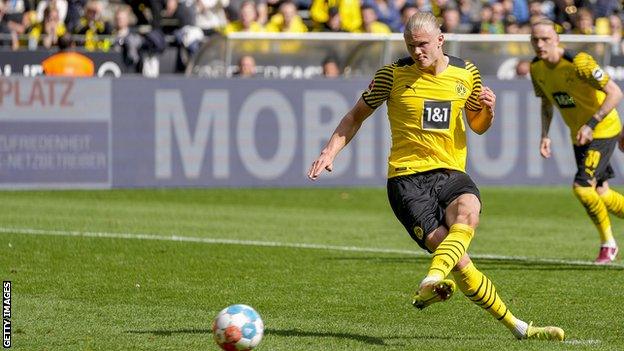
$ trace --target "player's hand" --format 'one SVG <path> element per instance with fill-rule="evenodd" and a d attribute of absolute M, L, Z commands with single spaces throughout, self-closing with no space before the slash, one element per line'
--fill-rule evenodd
<path fill-rule="evenodd" d="M 311 180 L 315 180 L 319 177 L 323 170 L 327 170 L 327 171 L 331 172 L 333 168 L 333 161 L 334 157 L 323 151 L 316 160 L 312 164 L 308 172 L 308 178 Z"/>
<path fill-rule="evenodd" d="M 586 144 L 592 141 L 593 139 L 593 129 L 586 125 L 583 125 L 579 130 L 577 134 L 576 139 L 577 145 L 581 146 Z"/>
<path fill-rule="evenodd" d="M 484 86 L 479 96 L 479 100 L 483 106 L 484 106 L 490 110 L 490 111 L 494 111 L 496 102 L 496 96 L 492 90 L 488 87 Z"/>
<path fill-rule="evenodd" d="M 543 158 L 550 158 L 551 154 L 551 147 L 550 149 L 551 143 L 551 139 L 547 137 L 543 137 L 541 140 L 540 145 L 540 153 Z"/>

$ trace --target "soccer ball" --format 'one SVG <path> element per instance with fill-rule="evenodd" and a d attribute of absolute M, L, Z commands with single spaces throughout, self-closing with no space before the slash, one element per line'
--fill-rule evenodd
<path fill-rule="evenodd" d="M 228 351 L 247 350 L 251 350 L 259 344 L 263 336 L 264 330 L 264 324 L 258 313 L 252 307 L 241 304 L 236 304 L 223 309 L 214 319 L 212 328 L 215 341 L 222 349 Z"/>

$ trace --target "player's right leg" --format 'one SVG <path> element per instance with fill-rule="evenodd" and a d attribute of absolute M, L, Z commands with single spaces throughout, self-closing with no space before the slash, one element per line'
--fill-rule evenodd
<path fill-rule="evenodd" d="M 424 280 L 440 280 L 445 278 L 455 266 L 466 252 L 474 235 L 474 231 L 478 224 L 481 205 L 479 198 L 475 194 L 469 193 L 465 193 L 460 195 L 455 199 L 446 207 L 445 216 L 449 230 L 447 235 L 438 245 L 433 253 L 433 258 L 427 276 Z"/>
<path fill-rule="evenodd" d="M 434 303 L 446 301 L 451 298 L 456 289 L 456 285 L 454 281 L 450 279 L 429 279 L 425 278 L 420 284 L 418 289 L 413 297 L 412 305 L 419 309 L 423 309 Z M 434 252 L 448 235 L 448 231 L 444 226 L 440 226 L 426 236 L 425 244 L 429 252 Z"/>
<path fill-rule="evenodd" d="M 412 238 L 422 248 L 432 253 L 438 245 L 430 248 L 425 242 L 427 237 L 435 233 L 439 233 L 439 243 L 447 236 L 448 232 L 444 225 L 444 210 L 439 204 L 438 199 L 431 189 L 441 189 L 442 185 L 450 176 L 447 172 L 435 171 L 396 177 L 388 179 L 387 188 L 389 202 L 397 218 L 404 226 Z M 414 306 L 421 309 L 437 302 L 444 301 L 451 297 L 455 289 L 455 283 L 449 279 L 444 279 L 446 275 L 438 278 L 421 283 L 413 301 Z"/>
<path fill-rule="evenodd" d="M 478 225 L 481 206 L 480 194 L 476 185 L 466 173 L 455 171 L 447 171 L 448 177 L 441 185 L 441 189 L 437 195 L 439 206 L 443 208 L 444 214 L 444 223 L 449 232 L 435 249 L 430 267 L 424 281 L 434 281 L 444 279 L 467 251 Z"/>
<path fill-rule="evenodd" d="M 440 301 L 448 299 L 454 288 L 451 280 L 445 279 L 452 269 L 465 254 L 474 235 L 474 231 L 478 224 L 481 206 L 479 190 L 475 184 L 466 173 L 454 171 L 445 171 L 446 178 L 439 183 L 441 189 L 437 195 L 437 202 L 443 210 L 444 216 L 444 228 L 449 230 L 442 235 L 435 236 L 441 231 L 434 232 L 428 236 L 426 245 L 429 251 L 433 251 L 433 258 L 427 274 L 421 283 L 418 291 L 414 299 L 416 307 L 423 308 L 427 306 L 419 307 L 419 300 L 427 300 L 424 298 L 433 295 Z"/>

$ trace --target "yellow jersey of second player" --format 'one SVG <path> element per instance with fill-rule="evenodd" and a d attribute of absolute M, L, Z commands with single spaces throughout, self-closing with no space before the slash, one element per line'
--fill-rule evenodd
<path fill-rule="evenodd" d="M 530 71 L 536 96 L 548 99 L 551 103 L 557 107 L 565 123 L 570 129 L 571 136 L 574 141 L 578 131 L 599 109 L 606 97 L 606 93 L 602 90 L 610 78 L 588 53 L 581 52 L 575 55 L 566 49 L 561 60 L 554 66 L 549 65 L 541 59 L 535 58 L 531 64 Z M 593 138 L 610 138 L 619 134 L 622 127 L 617 111 L 614 109 L 606 115 L 600 123 L 596 126 L 593 134 Z"/>
<path fill-rule="evenodd" d="M 362 96 L 364 101 L 372 108 L 377 108 L 386 100 L 392 136 L 392 146 L 389 158 L 388 178 L 427 171 L 435 169 L 450 169 L 465 172 L 467 150 L 462 108 L 477 111 L 483 108 L 477 98 L 482 88 L 480 73 L 473 64 L 449 55 L 449 65 L 444 71 L 436 75 L 424 72 L 416 65 L 411 57 L 401 59 L 394 63 L 383 67 L 377 71 L 373 80 Z"/>

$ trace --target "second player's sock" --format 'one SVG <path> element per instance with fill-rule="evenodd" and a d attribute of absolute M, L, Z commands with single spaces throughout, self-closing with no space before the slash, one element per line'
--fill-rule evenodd
<path fill-rule="evenodd" d="M 573 189 L 576 196 L 585 208 L 587 213 L 592 221 L 598 229 L 601 241 L 604 244 L 614 240 L 612 233 L 610 221 L 607 208 L 604 202 L 593 187 L 574 187 Z"/>

